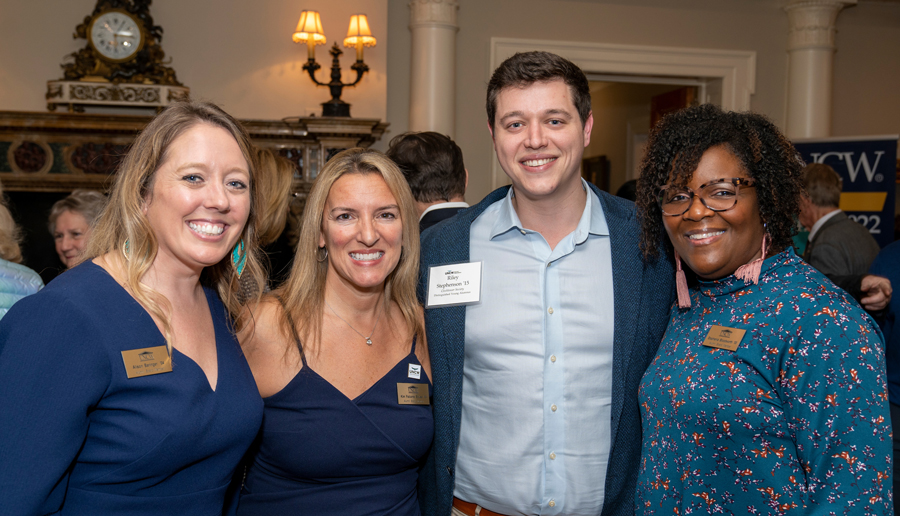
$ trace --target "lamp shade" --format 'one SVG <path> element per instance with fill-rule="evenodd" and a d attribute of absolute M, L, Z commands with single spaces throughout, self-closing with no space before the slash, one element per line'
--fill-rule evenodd
<path fill-rule="evenodd" d="M 312 44 L 326 44 L 326 39 L 318 11 L 302 11 L 300 19 L 292 38 L 295 43 L 306 42 L 309 44 L 311 39 Z"/>
<path fill-rule="evenodd" d="M 343 42 L 345 47 L 358 47 L 359 45 L 372 47 L 376 45 L 376 38 L 372 36 L 368 23 L 367 18 L 365 14 L 351 15 L 350 23 L 347 35 Z"/>

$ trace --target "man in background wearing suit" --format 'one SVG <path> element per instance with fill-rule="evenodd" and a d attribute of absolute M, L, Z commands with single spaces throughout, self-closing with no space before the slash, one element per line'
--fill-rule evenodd
<path fill-rule="evenodd" d="M 462 151 L 449 137 L 435 132 L 407 132 L 392 139 L 387 154 L 400 168 L 411 188 L 420 218 L 420 232 L 468 207 L 464 199 L 468 178 L 468 173 L 464 166 Z"/>
<path fill-rule="evenodd" d="M 814 162 L 803 169 L 802 174 L 806 195 L 801 198 L 799 222 L 810 231 L 808 243 L 803 256 L 806 261 L 851 295 L 868 310 L 877 311 L 885 308 L 890 300 L 892 288 L 888 278 L 868 274 L 869 267 L 881 249 L 865 227 L 850 219 L 839 207 L 842 184 L 841 176 L 830 166 Z"/>
<path fill-rule="evenodd" d="M 589 86 L 584 73 L 570 61 L 547 52 L 527 52 L 508 58 L 494 73 L 487 92 L 488 127 L 499 162 L 513 185 L 493 191 L 480 203 L 424 233 L 419 295 L 426 304 L 425 322 L 433 371 L 435 435 L 431 453 L 420 475 L 420 502 L 425 516 L 472 515 L 633 515 L 635 485 L 640 453 L 641 422 L 637 394 L 638 383 L 659 345 L 674 295 L 674 270 L 669 262 L 644 263 L 638 243 L 640 232 L 633 203 L 602 192 L 581 179 L 580 166 L 593 124 Z M 480 277 L 481 285 L 471 293 L 478 298 L 464 305 L 444 303 L 438 295 L 450 287 L 465 289 Z"/>

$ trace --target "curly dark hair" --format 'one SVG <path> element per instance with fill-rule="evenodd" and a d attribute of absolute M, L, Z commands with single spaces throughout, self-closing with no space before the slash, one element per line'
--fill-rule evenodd
<path fill-rule="evenodd" d="M 723 145 L 739 159 L 749 176 L 755 180 L 760 216 L 771 239 L 770 248 L 777 251 L 790 245 L 795 226 L 795 218 L 799 211 L 799 199 L 802 191 L 801 170 L 805 163 L 789 140 L 764 116 L 752 113 L 726 112 L 713 105 L 706 104 L 685 109 L 664 117 L 650 133 L 646 153 L 642 161 L 636 201 L 642 230 L 641 248 L 646 258 L 651 259 L 658 257 L 660 244 L 671 250 L 671 244 L 665 236 L 658 194 L 662 186 L 669 184 L 684 186 L 689 182 L 704 152 L 712 147 Z"/>

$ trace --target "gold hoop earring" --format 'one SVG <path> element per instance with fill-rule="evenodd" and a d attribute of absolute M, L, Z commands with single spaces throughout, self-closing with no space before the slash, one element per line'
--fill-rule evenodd
<path fill-rule="evenodd" d="M 121 248 L 122 253 L 126 261 L 130 261 L 129 252 L 129 241 L 126 239 L 123 243 L 122 247 Z"/>
<path fill-rule="evenodd" d="M 324 247 L 321 247 L 317 248 L 316 254 L 316 258 L 317 262 L 322 263 L 326 260 L 328 255 L 328 251 L 326 247 L 322 246 Z"/>

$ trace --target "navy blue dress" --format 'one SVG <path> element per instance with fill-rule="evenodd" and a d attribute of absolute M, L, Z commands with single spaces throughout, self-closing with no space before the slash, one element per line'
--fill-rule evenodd
<path fill-rule="evenodd" d="M 264 399 L 265 407 L 261 438 L 245 477 L 238 510 L 239 516 L 303 514 L 362 516 L 416 516 L 420 514 L 417 498 L 418 469 L 430 446 L 433 434 L 433 419 L 430 405 L 398 405 L 398 383 L 428 384 L 430 394 L 430 382 L 423 370 L 417 378 L 410 378 L 409 365 L 418 366 L 414 338 L 411 352 L 370 388 L 352 401 L 309 367 L 304 359 L 302 368 L 286 387 L 274 395 Z"/>
<path fill-rule="evenodd" d="M 218 366 L 217 390 L 213 391 L 203 370 L 187 356 L 173 350 L 173 372 L 127 379 L 122 351 L 162 346 L 166 343 L 149 314 L 101 267 L 89 261 L 59 276 L 40 292 L 16 303 L 0 323 L 0 513 L 7 515 L 58 514 L 67 515 L 222 515 L 228 485 L 239 462 L 256 435 L 262 418 L 262 405 L 251 372 L 230 329 L 229 317 L 215 292 L 205 290 L 215 329 Z"/>

